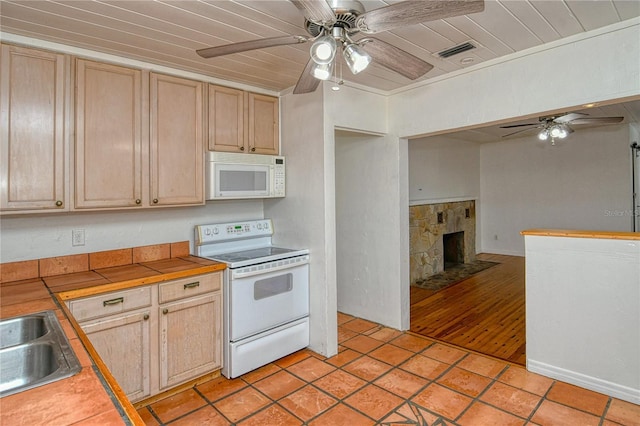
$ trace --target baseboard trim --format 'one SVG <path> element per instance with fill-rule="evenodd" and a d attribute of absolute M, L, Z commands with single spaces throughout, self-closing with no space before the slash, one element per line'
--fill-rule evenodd
<path fill-rule="evenodd" d="M 527 359 L 527 370 L 545 376 L 568 383 L 613 397 L 636 404 L 640 404 L 640 389 L 636 389 L 579 373 L 530 359 Z"/>
<path fill-rule="evenodd" d="M 489 249 L 481 249 L 476 251 L 477 254 L 483 253 L 492 254 L 504 255 L 513 256 L 523 257 L 525 256 L 524 252 L 522 252 L 515 250 L 511 250 Z"/>

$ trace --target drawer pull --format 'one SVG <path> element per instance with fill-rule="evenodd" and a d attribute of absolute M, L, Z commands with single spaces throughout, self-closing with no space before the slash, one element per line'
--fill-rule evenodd
<path fill-rule="evenodd" d="M 123 297 L 113 299 L 104 301 L 103 303 L 103 307 L 114 305 L 121 303 L 123 303 L 124 299 Z"/>
<path fill-rule="evenodd" d="M 162 312 L 164 315 L 168 314 L 169 311 L 168 308 L 164 308 L 162 311 Z"/>
<path fill-rule="evenodd" d="M 198 282 L 191 282 L 193 283 L 188 283 L 183 286 L 185 290 L 190 288 L 194 288 L 199 287 L 200 283 Z"/>
<path fill-rule="evenodd" d="M 148 315 L 150 314 L 144 314 L 143 318 L 144 320 L 148 320 L 150 316 Z"/>

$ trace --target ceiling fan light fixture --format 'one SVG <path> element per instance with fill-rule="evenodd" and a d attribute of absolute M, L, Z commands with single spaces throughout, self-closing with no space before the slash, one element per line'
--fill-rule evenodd
<path fill-rule="evenodd" d="M 335 40 L 332 36 L 328 35 L 323 36 L 318 38 L 311 46 L 310 51 L 311 57 L 316 64 L 322 65 L 331 63 L 334 59 L 337 48 L 337 45 Z"/>
<path fill-rule="evenodd" d="M 326 64 L 319 64 L 315 63 L 312 68 L 310 72 L 312 76 L 320 80 L 327 80 L 331 77 L 332 73 L 332 63 Z"/>
<path fill-rule="evenodd" d="M 548 140 L 549 136 L 549 132 L 547 128 L 543 129 L 538 133 L 538 136 L 539 140 L 545 141 Z"/>
<path fill-rule="evenodd" d="M 357 74 L 367 68 L 372 60 L 371 56 L 364 51 L 359 45 L 355 44 L 347 44 L 344 49 L 343 54 L 345 61 L 353 74 Z"/>
<path fill-rule="evenodd" d="M 569 133 L 565 125 L 561 124 L 559 125 L 555 125 L 550 128 L 549 133 L 552 138 L 558 138 L 563 139 L 567 137 Z"/>

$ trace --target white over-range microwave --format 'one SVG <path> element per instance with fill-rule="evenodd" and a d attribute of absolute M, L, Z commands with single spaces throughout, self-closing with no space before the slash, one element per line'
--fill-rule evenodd
<path fill-rule="evenodd" d="M 270 198 L 285 197 L 285 158 L 281 156 L 252 154 L 219 152 L 209 151 L 206 155 L 206 181 L 205 188 L 207 200 Z"/>

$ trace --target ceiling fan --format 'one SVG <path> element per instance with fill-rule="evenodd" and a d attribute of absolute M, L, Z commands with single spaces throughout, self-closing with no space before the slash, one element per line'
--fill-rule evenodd
<path fill-rule="evenodd" d="M 587 114 L 583 113 L 567 113 L 562 115 L 539 117 L 538 123 L 530 123 L 501 126 L 500 128 L 507 128 L 528 127 L 506 134 L 501 137 L 505 137 L 535 129 L 541 129 L 538 134 L 538 138 L 544 141 L 550 138 L 554 146 L 556 138 L 563 139 L 575 131 L 570 126 L 576 125 L 593 124 L 614 124 L 622 122 L 625 117 L 591 117 Z"/>
<path fill-rule="evenodd" d="M 195 52 L 203 58 L 209 58 L 263 48 L 312 42 L 310 50 L 310 58 L 294 89 L 294 94 L 314 92 L 321 80 L 326 80 L 331 77 L 337 52 L 341 49 L 345 62 L 355 75 L 363 70 L 373 61 L 412 80 L 417 79 L 433 68 L 431 64 L 390 44 L 373 37 L 355 38 L 359 34 L 372 34 L 429 21 L 484 11 L 484 0 L 406 0 L 366 12 L 362 4 L 356 0 L 290 0 L 305 17 L 304 27 L 309 35 L 289 35 L 242 42 L 200 49 Z"/>

